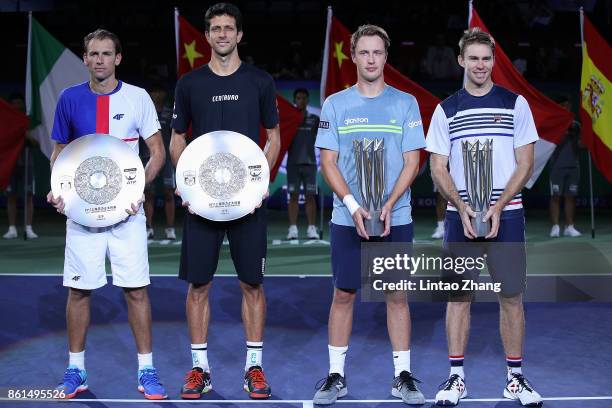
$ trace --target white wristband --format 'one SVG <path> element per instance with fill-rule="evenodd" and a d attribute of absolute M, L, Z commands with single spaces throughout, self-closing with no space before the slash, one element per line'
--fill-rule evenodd
<path fill-rule="evenodd" d="M 352 194 L 348 194 L 343 198 L 343 202 L 349 211 L 351 215 L 351 216 L 357 211 L 360 206 Z"/>

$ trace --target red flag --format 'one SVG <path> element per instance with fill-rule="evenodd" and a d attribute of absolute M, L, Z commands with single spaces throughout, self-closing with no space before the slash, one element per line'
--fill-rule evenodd
<path fill-rule="evenodd" d="M 0 97 L 0 121 L 3 125 L 0 129 L 0 152 L 2 152 L 2 156 L 0 160 L 0 189 L 3 190 L 9 185 L 10 178 L 17 160 L 23 148 L 25 138 L 25 134 L 28 128 L 29 121 L 27 116 Z"/>
<path fill-rule="evenodd" d="M 211 49 L 203 34 L 191 25 L 178 13 L 178 9 L 175 9 L 175 26 L 176 42 L 177 64 L 177 73 L 179 78 L 186 73 L 209 62 L 211 57 Z M 301 111 L 295 107 L 281 95 L 277 94 L 277 105 L 279 112 L 279 123 L 281 138 L 281 148 L 276 162 L 274 168 L 270 169 L 270 181 L 273 182 L 276 177 L 280 165 L 303 118 Z M 262 148 L 266 145 L 266 133 L 264 128 L 260 126 L 260 141 L 259 143 Z"/>
<path fill-rule="evenodd" d="M 596 30 L 586 16 L 581 11 L 583 36 L 582 49 L 582 74 L 580 91 L 580 107 L 579 111 L 582 124 L 582 139 L 589 149 L 596 166 L 609 182 L 612 182 L 612 111 L 610 106 L 612 99 L 609 94 L 612 87 L 612 49 L 606 41 Z"/>
<path fill-rule="evenodd" d="M 533 175 L 526 185 L 529 189 L 537 179 L 557 144 L 565 134 L 573 119 L 573 114 L 547 97 L 527 82 L 523 76 L 518 72 L 499 44 L 495 42 L 495 62 L 492 73 L 492 78 L 494 82 L 524 97 L 527 101 L 532 112 L 540 140 L 536 143 L 535 160 Z M 482 21 L 470 1 L 470 15 L 469 28 L 478 27 L 482 30 L 492 35 Z"/>
<path fill-rule="evenodd" d="M 350 51 L 350 41 L 351 33 L 338 19 L 333 16 L 331 7 L 328 7 L 328 16 L 321 85 L 321 105 L 327 96 L 340 91 L 355 84 L 357 80 L 356 66 L 352 61 Z M 422 87 L 405 76 L 389 64 L 384 66 L 384 75 L 385 83 L 405 92 L 410 93 L 417 99 L 424 129 L 426 135 L 434 110 L 441 100 Z M 421 165 L 424 164 L 427 153 L 422 149 L 421 154 Z"/>

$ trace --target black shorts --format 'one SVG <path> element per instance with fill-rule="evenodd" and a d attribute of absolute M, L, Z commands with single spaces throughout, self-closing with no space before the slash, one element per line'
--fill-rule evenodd
<path fill-rule="evenodd" d="M 580 178 L 580 170 L 577 166 L 576 168 L 553 168 L 550 172 L 550 184 L 551 196 L 569 195 L 576 196 L 578 193 L 578 186 Z"/>
<path fill-rule="evenodd" d="M 236 220 L 224 222 L 210 221 L 199 216 L 187 213 L 185 217 L 183 233 L 179 274 L 179 278 L 190 283 L 199 284 L 206 284 L 212 280 L 218 265 L 219 253 L 226 231 L 228 238 L 231 256 L 239 279 L 243 282 L 254 285 L 262 283 L 265 270 L 267 247 L 267 216 L 263 205 L 253 213 Z"/>
<path fill-rule="evenodd" d="M 300 185 L 303 185 L 304 189 L 306 195 L 317 195 L 317 186 L 316 182 L 317 176 L 317 165 L 301 165 L 287 163 L 287 184 L 289 193 L 299 193 L 300 189 Z"/>

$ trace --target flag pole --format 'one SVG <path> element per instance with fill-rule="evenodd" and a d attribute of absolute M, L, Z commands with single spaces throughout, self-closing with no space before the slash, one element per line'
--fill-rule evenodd
<path fill-rule="evenodd" d="M 175 36 L 175 46 L 176 58 L 177 76 L 178 78 L 179 68 L 179 12 L 178 7 L 174 7 L 174 14 Z"/>
<path fill-rule="evenodd" d="M 326 34 L 323 54 L 322 69 L 320 91 L 320 102 L 321 106 L 322 106 L 326 97 L 326 83 L 328 71 L 329 57 L 330 43 L 329 45 L 332 20 L 332 7 L 328 5 L 327 17 Z"/>
<path fill-rule="evenodd" d="M 25 166 L 24 177 L 24 199 L 23 204 L 24 208 L 23 229 L 23 239 L 27 241 L 27 234 L 26 230 L 28 217 L 28 193 L 29 167 L 29 149 L 24 140 L 24 150 L 23 150 Z M 26 66 L 26 115 L 30 111 L 31 103 L 31 99 L 29 96 L 31 92 L 31 85 L 27 78 L 31 73 L 31 62 L 30 58 L 31 44 L 32 20 L 32 12 L 28 11 L 28 50 Z"/>
<path fill-rule="evenodd" d="M 592 169 L 592 160 L 591 153 L 592 152 L 588 151 L 588 158 L 589 180 L 590 202 L 591 228 L 591 235 L 592 239 L 595 239 L 595 229 L 594 206 L 593 192 Z M 581 42 L 581 48 L 583 55 L 583 64 L 584 62 L 584 11 L 582 6 L 579 9 L 580 24 Z M 579 104 L 583 95 L 579 94 Z"/>

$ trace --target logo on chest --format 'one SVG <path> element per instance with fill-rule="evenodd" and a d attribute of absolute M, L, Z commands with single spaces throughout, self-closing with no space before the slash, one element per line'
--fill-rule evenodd
<path fill-rule="evenodd" d="M 238 101 L 239 99 L 239 95 L 235 95 L 228 94 L 224 95 L 218 95 L 212 96 L 212 102 L 216 102 L 233 101 Z"/>
<path fill-rule="evenodd" d="M 120 113 L 115 115 L 114 114 L 113 119 L 117 120 L 121 120 L 125 115 L 126 114 L 122 114 Z"/>
<path fill-rule="evenodd" d="M 368 123 L 368 118 L 349 118 L 344 120 L 345 125 L 349 126 L 348 125 Z"/>

